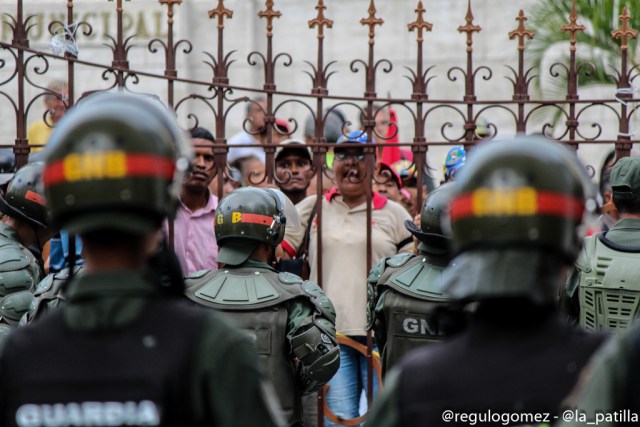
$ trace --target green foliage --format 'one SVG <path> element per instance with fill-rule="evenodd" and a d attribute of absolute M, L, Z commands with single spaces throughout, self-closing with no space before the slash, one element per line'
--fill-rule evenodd
<path fill-rule="evenodd" d="M 628 25 L 635 30 L 640 30 L 640 2 L 628 0 L 575 0 L 578 19 L 576 24 L 585 26 L 584 32 L 576 32 L 576 65 L 589 62 L 595 66 L 595 73 L 588 75 L 584 72 L 586 68 L 580 73 L 578 81 L 579 88 L 594 85 L 613 84 L 616 71 L 621 69 L 621 40 L 612 38 L 612 32 L 621 27 L 620 16 L 625 5 L 631 18 Z M 550 66 L 555 63 L 569 64 L 570 33 L 562 30 L 562 26 L 570 23 L 572 0 L 541 0 L 528 14 L 527 28 L 535 32 L 535 37 L 527 45 L 527 58 L 539 77 L 533 80 L 534 90 L 544 99 L 562 99 L 566 95 L 568 75 L 560 68 L 556 66 L 553 70 L 560 73 L 556 78 L 550 74 Z M 637 40 L 629 38 L 629 67 L 637 65 L 635 55 Z"/>

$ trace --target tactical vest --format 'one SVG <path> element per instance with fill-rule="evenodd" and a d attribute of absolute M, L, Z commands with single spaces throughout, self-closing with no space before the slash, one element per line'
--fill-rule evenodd
<path fill-rule="evenodd" d="M 290 425 L 302 422 L 301 393 L 286 336 L 289 313 L 283 303 L 305 295 L 301 289 L 302 279 L 290 273 L 278 273 L 249 267 L 198 273 L 191 275 L 187 282 L 186 296 L 197 303 L 226 313 L 236 325 L 247 333 L 255 345 L 262 369 L 273 382 L 285 417 Z"/>
<path fill-rule="evenodd" d="M 581 258 L 575 265 L 580 270 L 579 293 L 580 315 L 580 326 L 588 330 L 605 329 L 623 329 L 628 327 L 638 315 L 640 308 L 640 247 L 623 247 L 608 240 L 605 234 L 600 234 L 585 239 L 584 251 L 586 258 Z"/>
<path fill-rule="evenodd" d="M 405 355 L 413 349 L 426 344 L 442 341 L 444 334 L 441 327 L 433 312 L 437 307 L 447 303 L 449 299 L 443 296 L 438 284 L 445 266 L 431 265 L 427 256 L 419 255 L 401 254 L 387 260 L 385 269 L 378 280 L 376 293 L 380 298 L 384 293 L 384 314 L 386 322 L 386 343 L 382 354 L 383 372 L 387 372 L 392 367 Z"/>
<path fill-rule="evenodd" d="M 10 337 L 7 343 L 13 349 L 3 355 L 2 365 L 4 390 L 12 390 L 9 394 L 3 394 L 4 426 L 61 426 L 65 425 L 100 426 L 196 426 L 189 409 L 193 398 L 190 394 L 191 361 L 195 359 L 196 343 L 202 333 L 205 315 L 202 311 L 179 305 L 174 301 L 162 298 L 156 298 L 149 301 L 138 319 L 122 330 L 91 332 L 70 330 L 64 323 L 63 310 L 54 311 L 42 322 L 20 329 Z"/>
<path fill-rule="evenodd" d="M 491 321 L 476 318 L 466 330 L 456 337 L 437 346 L 426 346 L 418 350 L 404 363 L 394 395 L 397 405 L 398 425 L 405 427 L 442 426 L 468 426 L 471 415 L 475 417 L 476 425 L 495 426 L 554 425 L 561 416 L 562 402 L 574 387 L 582 370 L 606 337 L 602 334 L 586 332 L 570 327 L 560 315 L 544 313 L 536 308 L 528 310 L 524 308 L 521 320 L 508 313 L 501 321 L 502 316 L 493 314 Z M 443 423 L 444 412 L 451 412 L 467 419 L 450 419 Z M 503 327 L 506 320 L 509 328 Z M 515 413 L 519 418 L 510 418 Z"/>

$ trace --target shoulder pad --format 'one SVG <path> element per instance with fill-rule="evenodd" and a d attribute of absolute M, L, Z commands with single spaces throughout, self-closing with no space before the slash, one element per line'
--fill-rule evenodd
<path fill-rule="evenodd" d="M 51 289 L 53 285 L 54 277 L 57 273 L 53 274 L 49 274 L 42 280 L 37 284 L 34 293 L 35 296 L 39 296 L 45 293 Z"/>
<path fill-rule="evenodd" d="M 396 255 L 392 257 L 387 260 L 387 265 L 395 268 L 400 267 L 407 263 L 414 255 L 410 253 L 402 253 Z"/>
<path fill-rule="evenodd" d="M 371 270 L 368 277 L 367 281 L 371 283 L 376 283 L 383 273 L 385 269 L 387 260 L 387 258 L 381 258 L 381 259 L 377 261 L 375 265 Z"/>
<path fill-rule="evenodd" d="M 27 291 L 21 291 L 5 296 L 2 300 L 0 307 L 0 317 L 12 326 L 16 326 L 20 319 L 29 309 L 31 304 L 35 298 L 31 292 Z"/>
<path fill-rule="evenodd" d="M 0 240 L 0 272 L 13 271 L 25 268 L 31 264 L 32 260 L 18 243 L 7 240 Z"/>
<path fill-rule="evenodd" d="M 194 292 L 196 298 L 212 303 L 228 306 L 250 306 L 252 309 L 258 305 L 264 305 L 269 306 L 279 302 L 281 296 L 279 291 L 267 276 L 257 271 L 252 274 L 248 272 L 235 272 L 231 270 L 221 270 L 212 273 L 207 279 L 201 278 L 200 283 L 202 286 Z"/>
<path fill-rule="evenodd" d="M 403 294 L 416 298 L 433 301 L 440 301 L 450 299 L 444 295 L 441 288 L 441 276 L 445 268 L 431 265 L 427 263 L 424 257 L 416 256 L 411 256 L 415 261 L 410 264 L 406 264 L 400 269 L 395 271 L 380 285 L 387 286 Z"/>
<path fill-rule="evenodd" d="M 315 306 L 317 311 L 325 318 L 329 320 L 330 322 L 335 323 L 336 313 L 334 306 L 330 299 L 326 296 L 322 290 L 315 282 L 307 280 L 303 282 L 302 289 L 308 295 Z"/>
<path fill-rule="evenodd" d="M 63 284 L 69 279 L 69 268 L 65 268 L 58 272 L 49 274 L 37 284 L 34 293 L 35 297 L 41 297 L 49 293 L 53 296 L 58 293 Z M 83 266 L 76 266 L 74 269 L 74 276 L 77 276 L 81 274 L 83 270 Z"/>
<path fill-rule="evenodd" d="M 209 270 L 202 270 L 192 273 L 184 278 L 185 282 L 185 286 L 187 289 L 192 287 L 196 287 L 204 284 L 211 280 L 216 272 Z"/>
<path fill-rule="evenodd" d="M 288 285 L 293 284 L 302 284 L 304 280 L 300 277 L 292 273 L 286 272 L 280 272 L 278 276 L 279 280 L 283 283 Z"/>
<path fill-rule="evenodd" d="M 39 277 L 39 269 L 33 256 L 27 253 L 27 250 L 17 243 L 7 239 L 2 239 L 0 242 L 0 296 L 7 295 L 19 291 L 32 289 Z"/>
<path fill-rule="evenodd" d="M 185 280 L 198 279 L 202 278 L 203 277 L 212 270 L 204 269 L 192 273 L 185 277 Z"/>

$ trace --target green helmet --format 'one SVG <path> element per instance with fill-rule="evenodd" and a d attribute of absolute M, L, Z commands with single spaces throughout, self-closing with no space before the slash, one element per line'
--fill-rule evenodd
<path fill-rule="evenodd" d="M 441 255 L 446 254 L 450 251 L 451 235 L 450 230 L 443 227 L 441 222 L 446 213 L 448 212 L 449 206 L 454 189 L 453 183 L 445 183 L 429 193 L 427 198 L 421 211 L 420 222 L 420 228 L 416 227 L 412 220 L 405 221 L 405 226 L 414 236 L 420 240 L 419 250 L 436 255 Z"/>
<path fill-rule="evenodd" d="M 9 183 L 5 194 L 0 193 L 0 210 L 8 216 L 21 219 L 33 226 L 47 228 L 47 209 L 41 183 L 41 179 L 44 167 L 44 163 L 40 162 L 33 162 L 25 165 L 17 171 Z"/>
<path fill-rule="evenodd" d="M 46 164 L 44 174 L 44 186 L 52 217 L 56 223 L 73 233 L 111 229 L 140 234 L 146 233 L 161 223 L 162 219 L 175 213 L 183 174 L 189 168 L 191 152 L 186 135 L 179 127 L 172 113 L 158 101 L 146 96 L 118 93 L 101 93 L 92 95 L 69 111 L 57 125 L 46 147 Z"/>
<path fill-rule="evenodd" d="M 276 190 L 252 187 L 244 187 L 236 189 L 221 200 L 216 210 L 215 234 L 219 249 L 217 261 L 225 264 L 238 265 L 246 261 L 254 250 L 258 243 L 267 243 L 275 247 L 283 241 L 287 219 L 284 213 L 284 203 Z"/>
<path fill-rule="evenodd" d="M 585 208 L 585 198 L 591 187 L 586 169 L 574 152 L 558 143 L 541 138 L 520 137 L 512 141 L 490 141 L 479 146 L 473 153 L 457 180 L 450 213 L 454 249 L 456 253 L 468 250 L 511 248 L 536 248 L 543 252 L 550 251 L 558 253 L 571 262 L 576 258 L 582 244 L 582 235 L 578 228 L 582 221 Z"/>

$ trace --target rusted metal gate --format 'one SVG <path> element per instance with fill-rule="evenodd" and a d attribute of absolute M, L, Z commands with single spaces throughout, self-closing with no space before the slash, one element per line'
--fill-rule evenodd
<path fill-rule="evenodd" d="M 217 42 L 210 57 L 212 74 L 208 81 L 180 78 L 176 58 L 179 48 L 189 49 L 189 40 L 174 40 L 174 17 L 182 0 L 158 0 L 158 8 L 166 18 L 168 29 L 166 39 L 155 39 L 147 45 L 150 55 L 164 49 L 165 69 L 161 75 L 131 68 L 129 62 L 129 40 L 123 33 L 124 0 L 102 0 L 112 2 L 116 26 L 110 29 L 112 36 L 112 60 L 110 64 L 94 63 L 78 57 L 71 50 L 59 55 L 30 48 L 30 17 L 25 15 L 22 0 L 16 0 L 11 10 L 2 10 L 11 26 L 12 40 L 0 40 L 0 46 L 12 59 L 0 62 L 0 100 L 4 120 L 9 120 L 12 110 L 15 115 L 16 131 L 12 141 L 3 145 L 13 147 L 19 166 L 28 160 L 27 122 L 34 103 L 45 95 L 60 96 L 33 82 L 32 74 L 45 75 L 52 60 L 66 63 L 69 96 L 63 100 L 68 108 L 90 92 L 76 93 L 76 66 L 94 67 L 96 75 L 110 76 L 109 87 L 96 87 L 95 90 L 130 90 L 141 78 L 161 79 L 167 89 L 157 94 L 180 114 L 184 103 L 195 98 L 209 106 L 215 118 L 215 165 L 219 191 L 222 192 L 224 177 L 228 176 L 226 119 L 231 109 L 252 102 L 250 98 L 259 95 L 265 98 L 266 143 L 260 146 L 266 151 L 266 182 L 274 182 L 274 146 L 271 142 L 276 131 L 276 112 L 288 101 L 278 102 L 276 98 L 289 97 L 305 104 L 315 123 L 315 134 L 313 138 L 314 170 L 317 176 L 317 193 L 322 193 L 323 181 L 329 178 L 324 155 L 329 145 L 322 134 L 329 110 L 346 104 L 361 111 L 363 130 L 367 132 L 369 144 L 366 151 L 367 181 L 374 177 L 375 151 L 379 146 L 388 146 L 393 135 L 380 135 L 375 132 L 375 117 L 379 110 L 390 107 L 406 110 L 412 119 L 413 140 L 400 140 L 399 145 L 412 151 L 419 182 L 423 182 L 430 147 L 441 145 L 463 145 L 468 149 L 481 140 L 475 132 L 477 118 L 497 109 L 508 114 L 516 133 L 540 133 L 551 136 L 549 122 L 534 129 L 532 117 L 541 109 L 551 108 L 558 111 L 562 119 L 555 127 L 554 138 L 576 148 L 581 144 L 615 144 L 617 157 L 628 156 L 634 141 L 630 125 L 637 108 L 632 82 L 636 71 L 628 66 L 628 42 L 638 34 L 628 26 L 629 17 L 626 8 L 620 17 L 620 28 L 611 35 L 620 42 L 621 61 L 612 81 L 611 96 L 601 99 L 580 99 L 578 84 L 580 74 L 594 71 L 594 64 L 578 64 L 576 58 L 576 35 L 585 29 L 579 22 L 579 12 L 575 8 L 559 31 L 566 33 L 569 50 L 567 63 L 553 64 L 549 73 L 556 78 L 562 71 L 566 78 L 566 96 L 562 99 L 535 99 L 530 90 L 530 82 L 535 78 L 525 64 L 527 41 L 536 36 L 526 25 L 527 18 L 524 11 L 513 17 L 517 23 L 507 37 L 513 41 L 510 48 L 505 36 L 505 48 L 517 49 L 518 64 L 509 64 L 513 92 L 509 99 L 478 99 L 476 87 L 477 78 L 489 79 L 493 72 L 487 67 L 474 65 L 474 35 L 482 29 L 473 19 L 472 4 L 469 0 L 466 16 L 461 16 L 458 31 L 466 40 L 466 63 L 447 70 L 446 77 L 452 82 L 462 75 L 464 90 L 448 99 L 431 99 L 429 91 L 432 68 L 423 52 L 433 25 L 428 22 L 427 1 L 415 1 L 415 20 L 406 23 L 406 30 L 415 35 L 415 65 L 409 72 L 412 91 L 399 98 L 385 98 L 377 93 L 376 75 L 391 68 L 389 61 L 377 58 L 376 29 L 385 22 L 378 15 L 375 0 L 371 0 L 368 9 L 362 11 L 362 18 L 353 22 L 368 29 L 368 54 L 365 60 L 354 60 L 350 67 L 353 72 L 364 69 L 365 91 L 359 98 L 329 93 L 328 82 L 331 75 L 331 52 L 325 49 L 325 40 L 332 28 L 331 13 L 339 13 L 340 2 L 334 1 L 329 10 L 324 0 L 309 6 L 308 29 L 316 34 L 316 61 L 311 65 L 311 86 L 298 92 L 278 91 L 275 81 L 278 60 L 293 61 L 287 53 L 275 53 L 272 42 L 274 28 L 273 21 L 288 12 L 276 10 L 276 0 L 267 0 L 257 15 L 264 21 L 265 52 L 250 52 L 247 59 L 250 65 L 260 63 L 264 68 L 264 80 L 261 87 L 241 87 L 230 84 L 231 53 L 225 49 L 225 25 L 233 16 L 233 11 L 225 7 L 224 0 L 211 0 L 212 8 L 208 14 L 209 21 L 193 24 L 209 26 L 217 33 Z M 87 22 L 74 22 L 74 0 L 60 0 L 60 11 L 66 11 L 66 22 L 49 22 L 48 31 L 64 40 L 79 39 L 92 33 L 92 27 Z M 617 138 L 604 139 L 601 124 L 580 122 L 584 112 L 595 108 L 603 108 L 617 127 Z M 451 121 L 428 123 L 435 112 L 446 108 L 463 123 L 457 137 L 449 137 L 444 129 L 453 127 Z M 318 281 L 322 286 L 322 227 L 318 231 Z M 175 95 L 176 85 L 190 85 L 199 89 L 178 100 Z M 367 254 L 371 253 L 371 208 L 367 212 Z M 440 138 L 427 140 L 426 125 L 440 129 Z M 39 91 L 33 98 L 27 96 L 29 86 Z M 417 192 L 417 205 L 422 206 L 422 192 Z M 343 420 L 343 425 L 353 425 L 360 420 Z M 36 59 L 46 65 L 34 68 L 32 62 Z M 233 92 L 254 94 L 233 98 Z M 491 134 L 500 134 L 496 125 L 491 125 Z M 370 206 L 372 191 L 370 185 L 366 196 Z M 322 210 L 318 208 L 318 221 L 321 225 Z M 589 135 L 582 129 L 587 126 L 592 127 Z M 367 270 L 371 269 L 371 260 L 367 259 Z M 371 345 L 365 352 L 371 357 Z"/>

